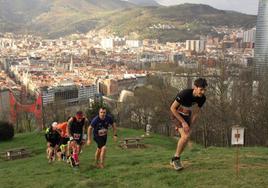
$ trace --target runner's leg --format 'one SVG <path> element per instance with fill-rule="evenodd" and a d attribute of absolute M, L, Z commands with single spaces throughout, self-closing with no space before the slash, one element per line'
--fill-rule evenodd
<path fill-rule="evenodd" d="M 184 128 L 180 128 L 178 129 L 180 134 L 181 135 L 179 140 L 178 141 L 175 155 L 176 157 L 180 157 L 181 154 L 184 150 L 185 146 L 186 146 L 190 136 L 190 133 L 185 133 L 183 129 Z"/>
<path fill-rule="evenodd" d="M 104 146 L 101 148 L 100 159 L 100 168 L 104 168 L 104 163 L 106 152 L 106 146 Z"/>

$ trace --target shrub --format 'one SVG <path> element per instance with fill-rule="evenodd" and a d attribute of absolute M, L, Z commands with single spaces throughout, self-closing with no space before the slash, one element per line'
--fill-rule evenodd
<path fill-rule="evenodd" d="M 14 128 L 12 124 L 8 122 L 2 121 L 0 121 L 0 141 L 9 140 L 13 138 L 14 136 Z"/>
<path fill-rule="evenodd" d="M 90 122 L 97 114 L 98 116 L 98 114 L 100 107 L 105 107 L 107 111 L 107 114 L 111 115 L 113 118 L 113 114 L 112 116 L 111 111 L 109 107 L 107 106 L 109 105 L 107 105 L 101 101 L 102 102 L 94 102 L 91 107 L 92 108 L 88 108 L 86 111 L 87 118 L 88 118 Z"/>

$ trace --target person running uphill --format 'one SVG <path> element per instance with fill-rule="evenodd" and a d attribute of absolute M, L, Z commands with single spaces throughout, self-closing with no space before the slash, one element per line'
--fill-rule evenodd
<path fill-rule="evenodd" d="M 111 116 L 107 115 L 106 114 L 106 108 L 102 107 L 99 109 L 99 113 L 96 117 L 95 116 L 91 122 L 90 126 L 88 128 L 88 137 L 87 144 L 90 145 L 91 143 L 92 128 L 93 130 L 93 136 L 94 140 L 97 144 L 97 147 L 95 155 L 95 159 L 97 168 L 104 168 L 104 162 L 106 151 L 106 147 L 108 128 L 110 126 L 112 126 L 113 130 L 113 137 L 115 142 L 117 138 L 116 129 L 116 125 L 113 120 Z"/>
<path fill-rule="evenodd" d="M 47 143 L 47 154 L 48 162 L 50 163 L 55 160 L 55 155 L 60 151 L 59 147 L 60 141 L 60 134 L 57 129 L 57 122 L 54 122 L 50 125 L 51 126 L 46 129 L 45 136 Z"/>
<path fill-rule="evenodd" d="M 71 117 L 68 121 L 68 134 L 70 141 L 70 147 L 71 147 L 73 152 L 69 159 L 71 160 L 70 162 L 72 166 L 72 167 L 77 166 L 79 166 L 79 155 L 81 147 L 83 136 L 85 131 L 85 127 L 88 123 L 88 122 L 87 118 L 85 118 L 82 111 L 78 111 L 75 117 Z"/>
<path fill-rule="evenodd" d="M 194 85 L 193 89 L 185 89 L 178 93 L 175 99 L 170 108 L 172 115 L 172 120 L 176 128 L 176 130 L 178 130 L 180 134 L 180 138 L 178 141 L 176 151 L 174 156 L 171 160 L 171 164 L 174 168 L 176 170 L 181 170 L 183 167 L 180 160 L 180 157 L 189 139 L 191 131 L 190 125 L 192 125 L 196 120 L 201 108 L 205 102 L 206 100 L 205 93 L 207 85 L 207 81 L 203 78 L 199 78 L 194 81 Z M 196 108 L 195 109 L 191 108 L 195 106 Z M 195 104 L 197 104 L 197 108 L 196 106 Z"/>
<path fill-rule="evenodd" d="M 58 123 L 56 127 L 60 132 L 61 133 L 60 144 L 61 156 L 62 160 L 65 160 L 69 154 L 68 151 L 68 146 L 69 138 L 67 133 L 68 125 L 68 120 L 71 118 L 69 117 L 66 122 Z"/>

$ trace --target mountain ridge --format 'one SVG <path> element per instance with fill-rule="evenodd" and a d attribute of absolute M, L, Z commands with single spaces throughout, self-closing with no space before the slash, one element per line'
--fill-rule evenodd
<path fill-rule="evenodd" d="M 129 0 L 126 2 L 128 2 L 141 6 L 161 6 L 157 1 L 153 0 L 145 0 L 147 1 L 141 0 Z"/>
<path fill-rule="evenodd" d="M 31 6 L 36 8 L 31 11 L 31 7 L 28 7 L 19 0 L 9 0 L 11 1 L 0 0 L 0 27 L 0 32 L 29 33 L 41 35 L 48 38 L 55 38 L 74 33 L 85 33 L 92 29 L 104 28 L 122 35 L 127 35 L 135 31 L 142 38 L 159 38 L 168 41 L 175 41 L 184 40 L 187 38 L 194 38 L 201 34 L 209 33 L 213 26 L 219 26 L 240 27 L 249 28 L 255 26 L 256 22 L 256 16 L 244 14 L 232 11 L 219 10 L 207 5 L 199 4 L 185 4 L 167 7 L 162 6 L 152 7 L 145 7 L 137 6 L 131 3 L 118 0 L 80 0 L 79 3 L 75 3 L 71 0 L 25 0 L 26 3 L 35 3 Z M 161 29 L 162 25 L 169 27 L 172 29 Z M 160 28 L 149 29 L 159 24 Z"/>

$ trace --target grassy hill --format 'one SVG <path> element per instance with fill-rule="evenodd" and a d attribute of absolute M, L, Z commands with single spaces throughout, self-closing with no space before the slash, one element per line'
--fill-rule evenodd
<path fill-rule="evenodd" d="M 27 187 L 51 188 L 68 187 L 72 188 L 95 187 L 157 187 L 161 188 L 166 187 L 249 187 L 268 187 L 268 181 L 267 177 L 268 169 L 268 165 L 267 160 L 268 148 L 242 148 L 240 151 L 240 160 L 241 164 L 240 177 L 236 179 L 234 166 L 235 158 L 235 148 L 221 148 L 211 147 L 206 149 L 200 146 L 194 144 L 186 150 L 183 156 L 184 170 L 179 172 L 174 171 L 169 165 L 169 160 L 174 151 L 176 144 L 176 139 L 156 135 L 145 139 L 147 149 L 135 149 L 123 150 L 114 143 L 110 136 L 108 140 L 108 148 L 106 168 L 102 170 L 94 168 L 94 159 L 95 143 L 83 149 L 80 160 L 80 166 L 78 170 L 74 170 L 64 162 L 56 162 L 50 165 L 47 162 L 45 155 L 45 141 L 43 133 L 28 133 L 26 134 L 19 134 L 10 142 L 0 143 L 0 152 L 10 148 L 26 146 L 33 151 L 33 157 L 11 161 L 4 161 L 0 160 L 0 184 L 2 188 Z M 119 136 L 137 136 L 143 134 L 141 131 L 126 129 L 119 129 Z"/>
<path fill-rule="evenodd" d="M 42 35 L 46 37 L 53 38 L 79 32 L 84 33 L 92 29 L 96 29 L 105 28 L 115 32 L 121 35 L 127 35 L 133 32 L 137 33 L 141 39 L 146 38 L 158 38 L 161 42 L 170 41 L 179 41 L 192 38 L 198 38 L 200 34 L 206 34 L 211 33 L 212 26 L 232 26 L 250 28 L 256 25 L 256 16 L 229 11 L 218 10 L 207 5 L 197 4 L 184 4 L 176 6 L 166 7 L 162 6 L 148 7 L 140 7 L 125 1 L 115 0 L 80 0 L 79 3 L 71 0 L 59 0 L 55 1 L 49 0 L 24 0 L 26 1 L 14 0 L 6 1 L 0 0 L 0 28 L 0 32 L 4 32 L 8 31 L 20 33 L 33 33 Z M 171 25 L 172 29 L 150 29 L 153 25 Z"/>
<path fill-rule="evenodd" d="M 178 6 L 164 7 L 137 8 L 131 10 L 123 11 L 119 14 L 109 17 L 110 23 L 107 27 L 112 29 L 123 35 L 133 32 L 136 32 L 140 34 L 141 38 L 157 38 L 164 42 L 169 41 L 180 41 L 188 39 L 197 38 L 203 34 L 205 35 L 213 32 L 211 27 L 216 26 L 240 27 L 249 28 L 253 27 L 256 23 L 256 16 L 249 15 L 243 14 L 236 12 L 219 10 L 214 8 L 207 5 L 197 4 L 183 4 Z M 151 26 L 159 24 L 171 25 L 175 28 L 169 29 L 150 29 Z"/>
<path fill-rule="evenodd" d="M 134 7 L 136 6 L 130 3 L 117 0 L 79 0 L 79 2 L 71 0 L 23 0 L 25 1 L 17 0 L 11 0 L 7 1 L 3 0 L 0 0 L 0 20 L 4 21 L 0 29 L 0 32 L 8 31 L 18 33 L 31 33 L 40 34 L 44 36 L 53 38 L 76 32 L 86 32 L 95 27 L 96 25 L 96 18 L 100 14 L 107 12 L 112 12 L 116 10 L 121 10 L 121 9 Z M 10 26 L 11 22 L 14 26 Z"/>

